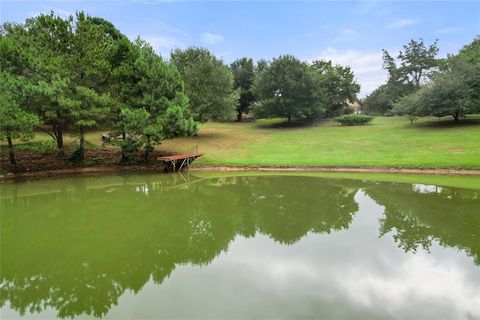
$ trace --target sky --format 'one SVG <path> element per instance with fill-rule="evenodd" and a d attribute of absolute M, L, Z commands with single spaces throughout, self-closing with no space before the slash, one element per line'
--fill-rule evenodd
<path fill-rule="evenodd" d="M 351 66 L 362 89 L 359 96 L 363 97 L 386 81 L 386 73 L 382 68 L 382 49 L 386 49 L 395 56 L 409 40 L 423 38 L 428 45 L 437 39 L 441 57 L 458 52 L 461 47 L 470 42 L 480 33 L 480 0 L 472 1 L 261 1 L 187 1 L 129 0 L 74 1 L 62 0 L 50 1 L 0 0 L 0 22 L 24 22 L 26 18 L 53 11 L 64 17 L 82 10 L 93 16 L 101 17 L 110 21 L 122 32 L 133 39 L 139 36 L 149 42 L 159 54 L 167 59 L 172 49 L 193 46 L 205 47 L 228 63 L 242 57 L 270 60 L 282 54 L 291 54 L 303 60 L 328 59 L 338 64 Z"/>

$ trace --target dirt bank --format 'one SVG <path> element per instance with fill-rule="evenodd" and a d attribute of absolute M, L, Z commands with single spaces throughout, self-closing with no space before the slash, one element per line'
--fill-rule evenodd
<path fill-rule="evenodd" d="M 446 168 L 442 169 L 414 168 L 377 167 L 280 167 L 258 166 L 252 167 L 248 166 L 244 167 L 234 166 L 207 166 L 203 167 L 196 167 L 189 169 L 192 171 L 263 171 L 270 172 L 274 171 L 287 172 L 345 172 L 372 173 L 393 173 L 416 174 L 439 174 L 446 175 L 444 174 L 453 175 L 480 175 L 480 170 L 458 169 L 450 169 Z"/>
<path fill-rule="evenodd" d="M 190 172 L 215 171 L 221 172 L 248 171 L 281 172 L 329 172 L 374 173 L 423 174 L 457 175 L 480 176 L 480 170 L 450 169 L 403 168 L 373 167 L 360 167 L 356 168 L 352 167 L 264 167 L 266 166 L 246 167 L 218 166 L 191 167 Z M 29 172 L 7 173 L 0 176 L 0 180 L 10 180 L 61 176 L 72 175 L 89 175 L 118 173 L 135 172 L 156 172 L 160 173 L 164 172 L 164 168 L 162 164 L 152 164 L 148 165 L 120 165 L 70 168 Z"/>

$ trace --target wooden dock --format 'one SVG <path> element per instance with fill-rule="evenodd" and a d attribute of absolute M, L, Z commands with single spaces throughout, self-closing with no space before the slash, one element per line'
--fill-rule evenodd
<path fill-rule="evenodd" d="M 190 164 L 197 158 L 201 157 L 204 153 L 197 152 L 197 153 L 177 155 L 160 157 L 157 159 L 165 164 L 165 170 L 168 172 L 176 172 L 189 167 Z"/>

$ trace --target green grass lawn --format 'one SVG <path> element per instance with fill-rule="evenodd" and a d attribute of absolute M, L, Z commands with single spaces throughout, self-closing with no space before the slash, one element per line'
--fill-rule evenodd
<path fill-rule="evenodd" d="M 191 152 L 196 148 L 206 154 L 193 164 L 198 165 L 277 166 L 347 166 L 352 167 L 367 166 L 432 168 L 480 168 L 480 116 L 473 116 L 455 125 L 449 116 L 440 120 L 436 118 L 425 118 L 418 121 L 416 125 L 411 125 L 407 119 L 399 117 L 377 117 L 368 126 L 342 127 L 330 120 L 290 127 L 282 126 L 283 119 L 262 120 L 242 123 L 208 123 L 201 126 L 198 136 L 168 140 L 156 148 L 170 152 L 179 153 Z M 102 131 L 97 131 L 86 134 L 86 140 L 94 145 L 101 145 L 100 135 Z M 50 139 L 45 133 L 37 134 L 37 140 Z M 76 138 L 65 136 L 66 143 L 77 143 Z"/>
<path fill-rule="evenodd" d="M 480 116 L 468 118 L 464 123 L 454 124 L 448 117 L 440 120 L 433 118 L 422 119 L 412 126 L 407 119 L 398 117 L 376 117 L 369 126 L 342 127 L 331 121 L 316 123 L 300 127 L 283 127 L 278 125 L 281 120 L 261 120 L 249 123 L 209 123 L 201 127 L 198 137 L 176 139 L 165 142 L 160 148 L 174 152 L 190 152 L 195 146 L 206 155 L 194 164 L 222 165 L 273 166 L 383 166 L 396 167 L 444 168 L 480 168 Z"/>

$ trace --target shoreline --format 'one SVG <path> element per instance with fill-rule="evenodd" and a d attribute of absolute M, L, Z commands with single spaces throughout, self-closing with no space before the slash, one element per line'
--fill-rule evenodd
<path fill-rule="evenodd" d="M 272 166 L 194 166 L 187 170 L 191 172 L 235 172 L 248 171 L 271 172 L 328 172 L 351 173 L 382 173 L 405 174 L 453 175 L 470 176 L 480 176 L 480 169 L 461 169 L 439 168 L 407 168 L 385 167 L 337 167 L 313 166 L 309 167 L 285 166 L 278 167 Z M 133 166 L 108 166 L 88 167 L 70 168 L 53 170 L 35 171 L 16 173 L 9 172 L 0 176 L 0 181 L 33 179 L 55 177 L 60 176 L 83 175 L 109 174 L 118 173 L 139 173 L 148 172 L 165 173 L 163 165 L 151 166 L 131 165 Z"/>

